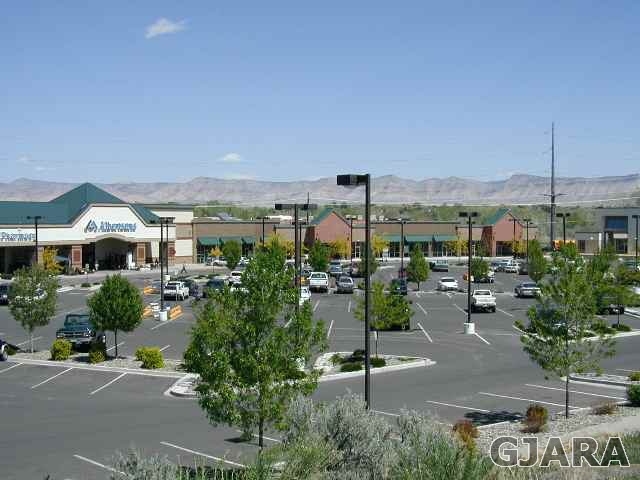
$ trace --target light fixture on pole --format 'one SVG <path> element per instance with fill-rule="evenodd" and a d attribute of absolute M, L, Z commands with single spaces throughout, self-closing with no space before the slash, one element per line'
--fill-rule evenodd
<path fill-rule="evenodd" d="M 570 213 L 557 213 L 556 216 L 558 218 L 562 218 L 563 239 L 563 248 L 566 244 L 566 218 L 570 216 Z"/>
<path fill-rule="evenodd" d="M 467 219 L 468 229 L 468 260 L 467 283 L 467 321 L 464 326 L 464 330 L 466 334 L 475 334 L 475 327 L 471 317 L 471 275 L 472 253 L 472 230 L 473 218 L 478 216 L 478 212 L 459 212 L 459 217 Z"/>
<path fill-rule="evenodd" d="M 33 220 L 34 222 L 35 234 L 35 263 L 39 265 L 39 248 L 38 233 L 39 221 L 44 217 L 40 215 L 35 215 L 33 216 L 27 216 L 28 221 L 29 220 Z"/>
<path fill-rule="evenodd" d="M 370 195 L 370 174 L 361 174 L 357 175 L 337 175 L 337 186 L 355 187 L 365 185 L 365 242 L 364 262 L 365 268 L 364 272 L 365 288 L 364 329 L 365 328 L 364 340 L 365 360 L 365 402 L 367 409 L 371 409 L 370 368 L 370 267 L 370 257 L 371 253 L 370 246 L 370 206 L 371 202 Z"/>

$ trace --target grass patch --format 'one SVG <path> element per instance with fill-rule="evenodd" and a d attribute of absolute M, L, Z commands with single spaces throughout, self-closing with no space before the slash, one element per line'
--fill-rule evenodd
<path fill-rule="evenodd" d="M 351 362 L 346 362 L 341 365 L 340 370 L 342 372 L 351 372 L 358 371 L 362 370 L 363 366 L 361 363 Z"/>
<path fill-rule="evenodd" d="M 615 331 L 622 332 L 628 332 L 632 331 L 632 328 L 628 325 L 621 323 L 619 325 L 617 324 L 613 324 L 611 328 Z"/>
<path fill-rule="evenodd" d="M 371 366 L 374 368 L 378 368 L 383 367 L 386 365 L 386 361 L 384 358 L 378 357 L 372 357 L 370 360 Z"/>
<path fill-rule="evenodd" d="M 617 412 L 618 408 L 617 404 L 613 402 L 608 402 L 594 407 L 593 406 L 592 412 L 596 415 L 611 415 Z"/>
<path fill-rule="evenodd" d="M 401 362 L 405 362 L 414 361 L 418 359 L 415 357 L 400 357 L 397 359 Z"/>
<path fill-rule="evenodd" d="M 623 435 L 622 440 L 626 452 L 628 457 L 631 464 L 635 465 L 640 464 L 640 432 L 634 432 L 634 433 Z"/>

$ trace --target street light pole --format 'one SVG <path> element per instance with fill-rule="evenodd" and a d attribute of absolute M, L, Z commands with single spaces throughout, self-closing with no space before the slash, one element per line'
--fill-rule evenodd
<path fill-rule="evenodd" d="M 43 218 L 43 216 L 39 215 L 36 215 L 32 216 L 27 216 L 27 219 L 32 220 L 34 220 L 35 236 L 35 263 L 39 265 L 39 249 L 38 232 L 39 220 Z"/>
<path fill-rule="evenodd" d="M 516 246 L 515 248 L 516 242 L 516 223 L 520 223 L 519 219 L 515 218 L 510 218 L 509 221 L 513 223 L 513 231 L 512 250 L 512 254 L 515 261 L 516 258 Z"/>
<path fill-rule="evenodd" d="M 472 253 L 472 218 L 478 216 L 478 212 L 460 212 L 459 215 L 462 218 L 467 218 L 468 226 L 468 260 L 467 283 L 467 322 L 465 326 L 465 333 L 474 334 L 475 330 L 471 316 L 471 275 Z"/>
<path fill-rule="evenodd" d="M 354 257 L 353 252 L 354 248 L 353 233 L 353 221 L 354 219 L 352 215 L 350 217 L 350 248 L 350 274 L 353 275 L 353 259 Z"/>
<path fill-rule="evenodd" d="M 566 217 L 570 217 L 570 213 L 557 213 L 556 216 L 558 218 L 562 218 L 563 239 L 563 248 L 566 244 Z"/>
<path fill-rule="evenodd" d="M 164 312 L 164 272 L 163 274 L 164 266 L 163 250 L 164 246 L 164 230 L 163 226 L 164 218 L 160 216 L 160 238 L 159 249 L 160 271 L 160 312 Z"/>
<path fill-rule="evenodd" d="M 350 187 L 365 186 L 365 250 L 364 255 L 365 269 L 364 274 L 365 286 L 364 330 L 365 370 L 365 402 L 367 410 L 371 408 L 371 389 L 370 378 L 371 374 L 370 355 L 370 308 L 371 304 L 370 293 L 370 256 L 371 252 L 370 243 L 370 232 L 371 228 L 370 221 L 370 206 L 371 202 L 370 191 L 370 174 L 362 174 L 358 175 L 337 175 L 337 185 Z"/>
<path fill-rule="evenodd" d="M 635 214 L 637 215 L 632 215 L 632 218 L 636 219 L 635 220 L 635 265 L 636 271 L 638 268 L 638 235 L 639 231 L 638 226 L 638 222 L 640 215 Z"/>
<path fill-rule="evenodd" d="M 531 224 L 531 219 L 527 218 L 523 219 L 524 223 L 525 221 L 526 235 L 526 254 L 527 266 L 529 263 L 529 227 Z"/>

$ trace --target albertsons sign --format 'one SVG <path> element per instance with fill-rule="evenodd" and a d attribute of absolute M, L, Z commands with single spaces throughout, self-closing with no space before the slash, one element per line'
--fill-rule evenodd
<path fill-rule="evenodd" d="M 85 233 L 131 233 L 136 232 L 137 227 L 137 223 L 113 223 L 106 221 L 100 221 L 99 223 L 93 220 L 89 220 L 84 230 Z"/>

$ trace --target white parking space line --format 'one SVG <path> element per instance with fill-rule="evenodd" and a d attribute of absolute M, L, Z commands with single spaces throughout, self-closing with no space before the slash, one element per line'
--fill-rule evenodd
<path fill-rule="evenodd" d="M 125 343 L 124 341 L 123 341 L 106 349 L 107 353 L 108 352 L 116 348 L 117 347 L 119 347 Z"/>
<path fill-rule="evenodd" d="M 399 414 L 393 413 L 376 410 L 370 410 L 371 412 L 387 416 L 398 417 L 401 415 Z"/>
<path fill-rule="evenodd" d="M 172 345 L 166 345 L 164 346 L 158 350 L 161 352 L 162 352 L 170 347 Z"/>
<path fill-rule="evenodd" d="M 617 368 L 616 371 L 620 371 L 632 373 L 638 370 L 623 369 L 619 368 Z"/>
<path fill-rule="evenodd" d="M 510 317 L 514 317 L 514 315 L 502 309 L 498 308 L 496 308 L 496 310 Z"/>
<path fill-rule="evenodd" d="M 422 331 L 426 337 L 428 339 L 430 343 L 433 343 L 433 341 L 429 334 L 427 332 L 422 325 L 418 322 L 417 324 L 418 326 Z"/>
<path fill-rule="evenodd" d="M 450 407 L 468 410 L 476 411 L 485 413 L 489 413 L 491 411 L 489 410 L 488 410 L 476 408 L 465 406 L 446 403 L 426 400 L 428 401 L 425 402 L 437 405 Z"/>
<path fill-rule="evenodd" d="M 111 472 L 124 474 L 122 472 L 118 472 L 112 467 L 103 464 L 80 455 L 74 453 L 73 457 L 75 457 L 75 458 L 93 465 Z"/>
<path fill-rule="evenodd" d="M 263 439 L 273 442 L 278 443 L 282 443 L 282 440 L 281 440 L 263 435 Z M 259 438 L 259 435 L 257 434 L 252 433 L 252 436 L 255 438 Z M 245 433 L 241 430 L 236 430 L 237 433 L 240 433 L 242 434 Z"/>
<path fill-rule="evenodd" d="M 313 312 L 315 312 L 317 309 L 319 305 L 320 301 L 321 300 L 317 300 L 313 308 Z"/>
<path fill-rule="evenodd" d="M 626 398 L 621 397 L 613 396 L 598 394 L 587 392 L 573 390 L 569 390 L 570 393 L 580 394 L 585 395 L 612 399 L 619 400 L 626 400 Z M 531 384 L 524 384 L 526 386 L 534 388 L 538 388 L 564 392 L 566 390 L 563 388 L 551 387 L 547 386 Z"/>
<path fill-rule="evenodd" d="M 71 367 L 50 377 L 43 381 L 30 387 L 32 389 L 34 389 L 42 385 L 47 383 L 52 380 L 74 369 Z"/>
<path fill-rule="evenodd" d="M 421 304 L 417 303 L 416 304 L 419 308 L 424 314 L 426 316 L 428 315 L 427 312 Z"/>
<path fill-rule="evenodd" d="M 243 468 L 247 467 L 245 465 L 235 462 L 223 459 L 224 458 L 217 457 L 183 447 L 168 442 L 162 441 L 160 443 L 163 445 L 170 447 L 189 453 L 220 462 L 239 467 Z"/>
<path fill-rule="evenodd" d="M 491 345 L 490 342 L 489 342 L 476 332 L 474 332 L 474 335 L 477 337 L 481 340 L 488 345 Z"/>
<path fill-rule="evenodd" d="M 347 312 L 349 313 L 351 312 L 351 308 L 352 304 L 351 300 L 349 300 L 348 305 Z"/>
<path fill-rule="evenodd" d="M 331 320 L 327 333 L 327 338 L 329 338 L 330 337 L 332 328 L 334 324 L 334 320 Z"/>
<path fill-rule="evenodd" d="M 125 372 L 120 375 L 107 383 L 104 385 L 95 390 L 88 394 L 91 396 L 100 391 L 106 388 L 118 380 L 126 375 L 127 373 Z"/>
<path fill-rule="evenodd" d="M 482 395 L 509 399 L 534 403 L 550 405 L 560 407 L 565 407 L 565 405 L 556 403 L 532 399 L 503 395 L 495 394 L 487 392 L 478 392 L 478 394 Z M 581 407 L 572 406 L 568 406 L 572 409 L 578 409 Z"/>
<path fill-rule="evenodd" d="M 26 341 L 20 343 L 14 344 L 19 347 L 20 347 L 23 345 L 30 343 L 30 340 L 26 340 Z M 38 340 L 42 339 L 42 336 L 37 336 L 39 337 L 34 337 L 33 340 L 35 342 Z"/>
<path fill-rule="evenodd" d="M 0 370 L 0 373 L 3 373 L 19 366 L 23 364 L 22 363 L 18 363 L 2 370 Z"/>
<path fill-rule="evenodd" d="M 458 305 L 454 303 L 455 304 L 453 304 L 455 308 L 456 308 L 465 315 L 467 315 L 467 312 L 459 306 Z"/>

